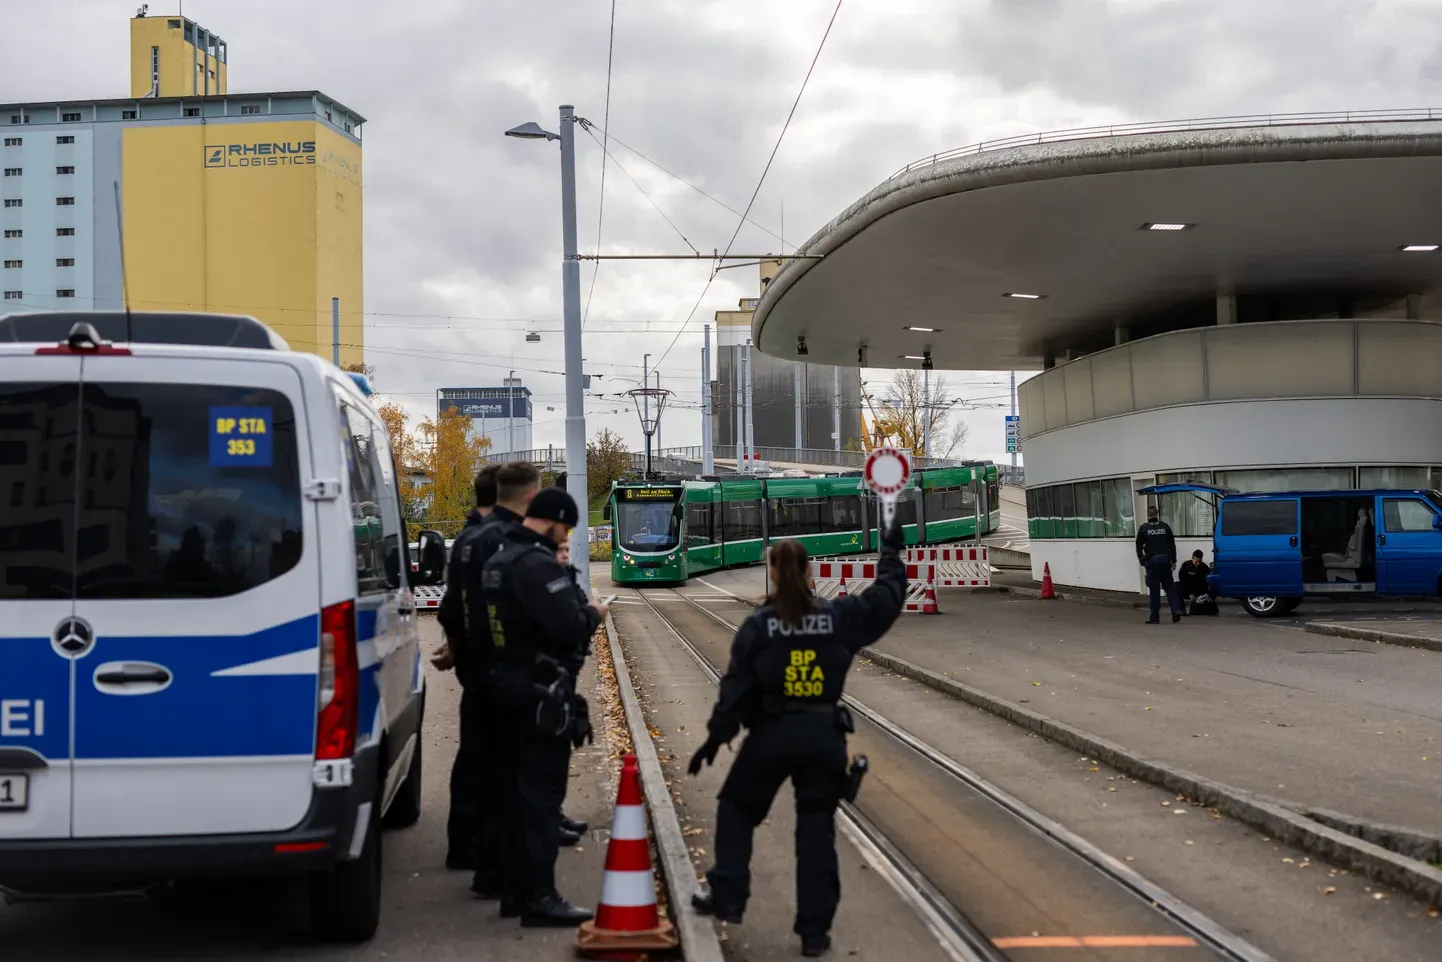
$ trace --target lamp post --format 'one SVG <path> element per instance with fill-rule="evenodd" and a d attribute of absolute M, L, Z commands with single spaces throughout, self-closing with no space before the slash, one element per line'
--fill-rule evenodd
<path fill-rule="evenodd" d="M 574 108 L 564 104 L 559 109 L 560 133 L 546 131 L 533 121 L 505 131 L 507 136 L 533 140 L 559 141 L 561 152 L 561 184 L 563 251 L 562 277 L 563 283 L 564 355 L 566 399 L 565 435 L 566 444 L 567 488 L 579 507 L 580 521 L 571 536 L 572 562 L 578 570 L 580 583 L 587 596 L 591 595 L 589 556 L 589 505 L 586 463 L 586 443 L 582 370 L 582 349 L 580 295 L 580 275 L 577 244 L 574 138 Z"/>

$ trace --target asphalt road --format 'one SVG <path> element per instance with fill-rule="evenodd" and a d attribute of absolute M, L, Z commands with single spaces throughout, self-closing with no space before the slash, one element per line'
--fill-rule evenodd
<path fill-rule="evenodd" d="M 476 902 L 468 895 L 469 874 L 443 870 L 449 767 L 455 751 L 455 715 L 460 694 L 451 674 L 430 673 L 425 742 L 423 818 L 415 827 L 385 835 L 385 907 L 380 931 L 370 943 L 359 946 L 320 945 L 309 936 L 304 886 L 294 881 L 258 881 L 183 886 L 166 898 L 143 902 L 73 902 L 0 906 L 0 961 L 11 962 L 93 962 L 97 960 L 231 960 L 264 959 L 270 962 L 386 960 L 390 962 L 470 962 L 485 957 L 519 961 L 572 958 L 574 932 L 526 930 L 497 917 L 495 903 Z M 596 745 L 575 754 L 567 812 L 605 829 L 615 800 L 605 739 L 598 737 Z M 604 848 L 592 835 L 577 849 L 563 851 L 558 866 L 559 888 L 578 903 L 592 905 L 598 893 Z M 423 620 L 423 641 L 427 653 L 439 644 L 439 631 L 433 618 Z"/>

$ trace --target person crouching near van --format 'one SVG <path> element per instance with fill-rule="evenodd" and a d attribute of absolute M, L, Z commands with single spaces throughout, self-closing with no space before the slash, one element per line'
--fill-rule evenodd
<path fill-rule="evenodd" d="M 1215 600 L 1211 597 L 1208 581 L 1211 570 L 1205 563 L 1203 552 L 1199 549 L 1193 552 L 1190 560 L 1182 564 L 1178 573 L 1178 583 L 1184 604 L 1189 606 L 1188 611 L 1189 615 L 1215 615 L 1219 613 Z"/>
<path fill-rule="evenodd" d="M 1152 504 L 1147 511 L 1148 521 L 1139 527 L 1136 540 L 1136 549 L 1139 562 L 1146 571 L 1146 583 L 1149 589 L 1149 613 L 1148 624 L 1160 623 L 1160 591 L 1165 588 L 1173 623 L 1180 621 L 1180 607 L 1173 575 L 1177 565 L 1176 543 L 1172 530 L 1165 522 L 1159 520 L 1158 508 Z"/>

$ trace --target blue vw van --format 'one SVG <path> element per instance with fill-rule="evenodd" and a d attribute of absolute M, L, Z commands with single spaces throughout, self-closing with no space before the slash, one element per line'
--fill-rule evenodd
<path fill-rule="evenodd" d="M 1214 535 L 1214 563 L 1209 582 L 1214 595 L 1239 599 L 1250 614 L 1259 617 L 1277 617 L 1294 611 L 1306 597 L 1362 594 L 1387 597 L 1442 594 L 1442 493 L 1431 490 L 1338 490 L 1241 494 L 1208 484 L 1160 485 L 1146 492 L 1188 491 L 1215 496 L 1218 509 Z"/>

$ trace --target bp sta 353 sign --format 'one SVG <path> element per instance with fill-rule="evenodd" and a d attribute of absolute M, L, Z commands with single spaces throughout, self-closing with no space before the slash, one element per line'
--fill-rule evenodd
<path fill-rule="evenodd" d="M 204 164 L 205 168 L 268 167 L 310 165 L 316 164 L 316 146 L 314 141 L 296 141 L 208 145 L 204 147 Z"/>

